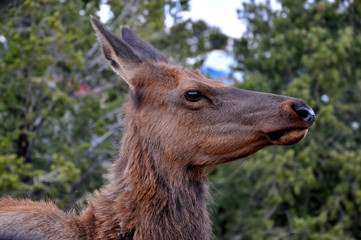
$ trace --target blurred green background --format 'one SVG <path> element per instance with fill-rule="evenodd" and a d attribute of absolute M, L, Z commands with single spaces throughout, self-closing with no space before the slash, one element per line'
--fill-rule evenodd
<path fill-rule="evenodd" d="M 216 49 L 229 50 L 226 43 L 233 40 L 234 71 L 241 72 L 243 78 L 234 85 L 241 88 L 287 95 L 304 99 L 316 111 L 316 123 L 306 138 L 299 144 L 287 147 L 273 146 L 262 150 L 253 156 L 210 170 L 211 190 L 214 200 L 210 207 L 214 228 L 214 239 L 293 239 L 361 239 L 361 54 L 361 0 L 279 0 L 280 9 L 274 9 L 268 1 L 239 1 L 238 17 L 247 24 L 247 31 L 239 39 L 232 39 L 221 33 L 220 29 L 210 26 L 206 22 L 182 19 L 182 12 L 189 10 L 190 0 L 172 0 L 132 1 L 114 0 L 107 2 L 114 14 L 105 24 L 116 33 L 121 25 L 126 25 L 153 44 L 175 63 L 197 68 L 202 66 L 209 52 Z M 126 101 L 127 85 L 109 69 L 101 54 L 88 18 L 99 10 L 101 0 L 1 0 L 0 6 L 0 194 L 37 199 L 52 199 L 64 210 L 83 205 L 86 195 L 107 182 L 107 169 L 117 157 L 124 113 L 121 106 Z M 174 23 L 172 27 L 165 26 L 166 14 Z"/>

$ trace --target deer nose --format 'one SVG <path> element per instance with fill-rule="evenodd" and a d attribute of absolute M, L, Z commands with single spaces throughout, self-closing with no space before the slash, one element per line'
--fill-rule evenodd
<path fill-rule="evenodd" d="M 315 120 L 315 114 L 312 108 L 307 107 L 303 106 L 305 105 L 301 106 L 294 105 L 293 107 L 292 105 L 293 110 L 297 113 L 298 116 L 308 123 L 308 127 L 310 127 L 314 124 Z"/>

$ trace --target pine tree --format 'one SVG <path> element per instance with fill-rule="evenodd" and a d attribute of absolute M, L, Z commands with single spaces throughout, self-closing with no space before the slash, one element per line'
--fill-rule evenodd
<path fill-rule="evenodd" d="M 280 9 L 273 9 L 268 1 L 264 3 L 257 3 L 253 0 L 244 4 L 239 13 L 240 18 L 247 23 L 248 29 L 244 36 L 236 41 L 234 55 L 237 61 L 236 69 L 244 72 L 243 81 L 237 86 L 242 88 L 288 95 L 304 99 L 316 112 L 316 123 L 304 140 L 295 146 L 285 147 L 274 146 L 264 149 L 246 161 L 234 163 L 216 170 L 213 175 L 216 187 L 216 203 L 214 214 L 217 239 L 229 238 L 238 239 L 361 239 L 361 173 L 361 130 L 360 126 L 361 112 L 361 2 L 342 0 L 329 1 L 323 0 L 307 1 L 279 0 Z"/>

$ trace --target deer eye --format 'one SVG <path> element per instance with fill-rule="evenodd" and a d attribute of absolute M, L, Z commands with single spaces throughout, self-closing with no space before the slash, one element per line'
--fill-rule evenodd
<path fill-rule="evenodd" d="M 185 95 L 185 97 L 188 101 L 192 101 L 193 102 L 198 101 L 203 98 L 203 96 L 199 91 L 195 90 L 189 90 L 191 91 L 187 91 Z"/>

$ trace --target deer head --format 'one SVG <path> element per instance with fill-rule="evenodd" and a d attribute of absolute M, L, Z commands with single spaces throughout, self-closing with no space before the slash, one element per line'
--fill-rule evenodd
<path fill-rule="evenodd" d="M 193 167 L 203 167 L 217 165 L 253 154 L 264 147 L 271 145 L 290 145 L 298 142 L 305 137 L 309 129 L 315 121 L 315 115 L 312 109 L 301 100 L 289 97 L 238 89 L 206 78 L 197 70 L 187 69 L 168 63 L 165 57 L 149 44 L 126 28 L 122 28 L 120 37 L 115 36 L 102 26 L 96 19 L 92 18 L 92 22 L 105 57 L 110 63 L 112 69 L 122 77 L 130 86 L 130 100 L 127 107 L 128 121 L 132 122 L 137 126 L 136 130 L 143 140 L 162 153 L 172 166 Z"/>

